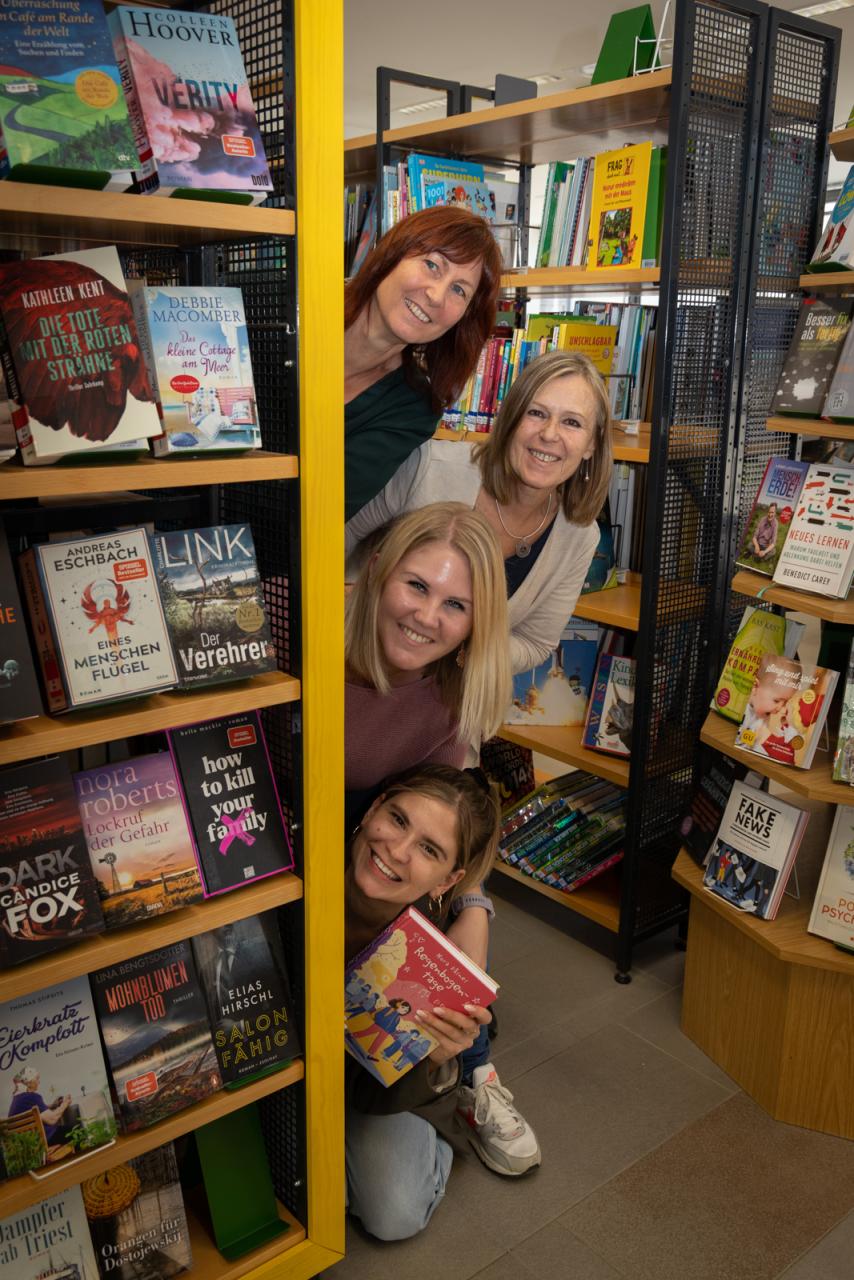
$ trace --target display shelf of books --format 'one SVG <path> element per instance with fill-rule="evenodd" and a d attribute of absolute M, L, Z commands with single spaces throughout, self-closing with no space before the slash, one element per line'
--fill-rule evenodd
<path fill-rule="evenodd" d="M 531 728 L 525 725 L 504 724 L 499 731 L 502 737 L 521 746 L 543 753 L 550 758 L 586 771 L 624 787 L 629 786 L 629 764 L 628 760 L 592 750 L 582 745 L 583 726 L 547 726 Z"/>
<path fill-rule="evenodd" d="M 807 434 L 833 440 L 854 440 L 854 423 L 832 422 L 821 419 L 806 419 L 794 417 L 775 416 L 767 419 L 766 424 L 767 431 L 798 435 Z"/>
<path fill-rule="evenodd" d="M 832 288 L 836 290 L 843 290 L 854 289 L 854 271 L 846 270 L 842 271 L 828 271 L 802 274 L 799 278 L 799 284 L 800 288 L 810 291 Z"/>
<path fill-rule="evenodd" d="M 565 292 L 569 289 L 576 290 L 590 289 L 602 292 L 613 292 L 625 288 L 633 292 L 640 288 L 657 289 L 660 283 L 661 272 L 659 267 L 616 267 L 601 271 L 578 267 L 543 267 L 504 273 L 501 277 L 501 287 L 506 290 L 524 289 L 530 292 Z"/>
<path fill-rule="evenodd" d="M 804 769 L 781 764 L 762 754 L 736 746 L 734 740 L 739 727 L 710 712 L 702 728 L 700 736 L 702 741 L 802 796 L 831 804 L 851 803 L 851 789 L 848 784 L 833 782 L 832 777 L 832 755 L 820 747 L 810 768 Z"/>
<path fill-rule="evenodd" d="M 647 463 L 649 459 L 651 424 L 646 422 L 637 423 L 637 431 L 627 431 L 623 429 L 624 424 L 613 422 L 612 427 L 612 448 L 615 461 Z M 434 434 L 434 439 L 456 441 L 461 443 L 474 444 L 484 438 L 484 433 L 468 430 L 463 431 L 440 427 Z"/>
<path fill-rule="evenodd" d="M 94 463 L 72 467 L 59 466 L 38 468 L 28 467 L 13 460 L 5 463 L 0 470 L 0 501 L 32 497 L 61 496 L 143 488 L 169 489 L 202 485 L 296 479 L 298 475 L 298 459 L 292 455 L 257 450 L 244 455 L 224 459 L 211 457 L 158 459 L 145 457 L 124 462 Z"/>
<path fill-rule="evenodd" d="M 732 592 L 751 597 L 758 597 L 767 602 L 788 610 L 800 612 L 840 624 L 854 626 L 854 600 L 841 600 L 815 594 L 776 584 L 763 575 L 741 568 L 732 580 Z"/>
<path fill-rule="evenodd" d="M 575 912 L 593 921 L 614 934 L 619 930 L 620 908 L 620 885 L 619 874 L 614 870 L 608 870 L 593 880 L 568 894 L 564 891 L 551 887 L 499 860 L 495 865 L 495 871 L 564 906 L 569 898 Z"/>
<path fill-rule="evenodd" d="M 828 143 L 831 151 L 836 159 L 850 163 L 854 162 L 854 128 L 847 127 L 832 131 L 828 137 Z"/>
<path fill-rule="evenodd" d="M 599 623 L 604 626 L 632 631 L 636 631 L 639 624 L 641 585 L 641 575 L 633 572 L 628 572 L 624 583 L 605 590 L 585 593 L 580 596 L 575 609 L 575 615 Z"/>

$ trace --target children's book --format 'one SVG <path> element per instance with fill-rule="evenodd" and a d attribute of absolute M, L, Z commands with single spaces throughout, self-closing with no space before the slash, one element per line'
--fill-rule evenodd
<path fill-rule="evenodd" d="M 99 1275 L 79 1185 L 75 1186 L 0 1221 L 0 1280 L 98 1280 Z"/>
<path fill-rule="evenodd" d="M 805 625 L 755 606 L 747 606 L 732 644 L 710 704 L 712 710 L 738 724 L 742 720 L 760 663 L 765 654 L 774 654 L 794 658 Z"/>
<path fill-rule="evenodd" d="M 648 259 L 645 232 L 653 143 L 645 142 L 601 153 L 595 157 L 588 245 L 588 271 L 606 271 L 612 268 L 655 265 L 656 252 L 652 252 L 652 261 Z"/>
<path fill-rule="evenodd" d="M 168 752 L 159 752 L 78 772 L 73 779 L 80 816 L 107 930 L 155 917 L 202 899 L 202 888 L 173 761 Z"/>
<path fill-rule="evenodd" d="M 412 152 L 408 156 L 406 161 L 412 212 L 425 208 L 425 192 L 427 183 L 445 179 L 456 181 L 484 183 L 484 167 L 478 163 Z"/>
<path fill-rule="evenodd" d="M 850 269 L 854 266 L 852 255 L 854 248 L 854 165 L 849 170 L 813 255 L 806 268 L 807 272 L 836 271 Z"/>
<path fill-rule="evenodd" d="M 499 986 L 414 907 L 408 907 L 347 965 L 345 972 L 345 1046 L 349 1054 L 385 1086 L 392 1085 L 437 1047 L 437 1040 L 410 1015 L 440 1005 L 450 1010 L 463 1011 L 465 1003 L 488 1007 L 495 998 Z"/>
<path fill-rule="evenodd" d="M 849 783 L 854 786 L 854 644 L 852 644 L 846 674 L 836 749 L 834 756 L 832 775 L 833 781 Z"/>
<path fill-rule="evenodd" d="M 0 525 L 0 725 L 32 718 L 42 713 L 42 706 L 31 647 L 28 638 L 11 556 L 4 528 Z"/>
<path fill-rule="evenodd" d="M 582 738 L 583 746 L 611 754 L 628 757 L 631 752 L 635 683 L 635 660 L 603 652 L 599 657 Z"/>
<path fill-rule="evenodd" d="M 854 807 L 838 804 L 828 843 L 808 925 L 809 932 L 829 939 L 841 947 L 854 951 Z"/>
<path fill-rule="evenodd" d="M 273 187 L 233 19 L 222 14 L 119 5 L 108 17 L 116 57 L 129 107 L 136 148 L 135 175 L 140 190 L 165 196 L 189 193 L 194 197 L 256 204 L 271 194 Z"/>
<path fill-rule="evenodd" d="M 589 357 L 603 378 L 607 378 L 611 372 L 615 354 L 615 346 L 618 330 L 616 325 L 606 325 L 575 318 L 571 321 L 560 323 L 556 349 L 578 351 Z"/>
<path fill-rule="evenodd" d="M 773 577 L 777 583 L 831 597 L 846 598 L 854 570 L 854 467 L 835 462 L 811 464 Z"/>
<path fill-rule="evenodd" d="M 703 881 L 706 888 L 738 909 L 769 920 L 775 917 L 809 818 L 808 813 L 744 782 L 736 781 L 733 785 L 720 827 L 707 859 Z"/>
<path fill-rule="evenodd" d="M 802 299 L 795 331 L 771 402 L 771 413 L 815 419 L 822 413 L 834 370 L 850 327 L 854 300 L 835 295 L 811 296 Z"/>
<path fill-rule="evenodd" d="M 513 699 L 506 718 L 507 723 L 517 724 L 570 726 L 583 724 L 595 669 L 598 645 L 598 628 L 595 623 L 572 617 L 562 635 L 558 646 L 546 660 L 531 670 L 513 675 Z"/>
<path fill-rule="evenodd" d="M 760 664 L 742 721 L 734 744 L 781 763 L 807 769 L 813 760 L 838 678 L 838 673 L 821 667 L 810 666 L 778 655 L 765 655 Z"/>
<path fill-rule="evenodd" d="M 445 206 L 456 206 L 461 207 L 491 222 L 495 222 L 494 197 L 485 183 L 468 181 L 463 179 L 432 178 L 424 181 L 424 207 Z"/>
<path fill-rule="evenodd" d="M 772 457 L 768 461 L 762 480 L 747 521 L 741 548 L 736 561 L 739 566 L 768 576 L 772 576 L 788 532 L 809 466 L 808 462 Z"/>
<path fill-rule="evenodd" d="M 747 765 L 721 753 L 704 744 L 700 744 L 697 776 L 689 809 L 679 826 L 684 848 L 699 865 L 704 865 L 722 820 L 734 783 L 745 780 L 752 786 L 761 787 L 762 776 L 748 769 Z"/>
<path fill-rule="evenodd" d="M 31 5 L 28 0 L 4 0 L 2 18 L 3 65 L 0 69 L 0 178 L 48 184 L 126 191 L 130 185 L 137 152 L 101 0 L 77 0 L 72 4 Z"/>

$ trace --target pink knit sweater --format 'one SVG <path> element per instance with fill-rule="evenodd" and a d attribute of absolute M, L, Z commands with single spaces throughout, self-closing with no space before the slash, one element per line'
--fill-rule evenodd
<path fill-rule="evenodd" d="M 458 736 L 457 726 L 451 713 L 441 701 L 431 675 L 416 682 L 395 688 L 381 696 L 375 689 L 347 682 L 345 686 L 345 787 L 350 791 L 376 787 L 384 778 L 421 763 L 444 763 L 462 767 L 466 756 L 466 745 Z"/>

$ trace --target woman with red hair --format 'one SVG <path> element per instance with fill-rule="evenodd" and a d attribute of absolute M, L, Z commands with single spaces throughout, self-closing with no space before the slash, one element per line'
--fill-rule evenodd
<path fill-rule="evenodd" d="M 345 288 L 345 458 L 346 516 L 348 520 L 381 490 L 408 456 L 433 434 L 443 411 L 460 394 L 494 325 L 501 266 L 500 253 L 487 221 L 461 208 L 439 206 L 415 213 L 394 226 L 370 252 L 357 276 Z"/>

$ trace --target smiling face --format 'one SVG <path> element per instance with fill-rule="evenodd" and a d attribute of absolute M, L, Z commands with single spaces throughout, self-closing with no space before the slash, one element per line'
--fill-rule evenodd
<path fill-rule="evenodd" d="M 460 646 L 469 636 L 472 626 L 472 578 L 468 560 L 458 549 L 445 542 L 430 542 L 406 553 L 393 569 L 382 590 L 377 613 L 378 634 L 390 684 L 399 685 L 419 679 L 427 668 Z"/>
<path fill-rule="evenodd" d="M 557 377 L 546 383 L 537 391 L 522 416 L 509 442 L 508 461 L 520 484 L 533 489 L 552 489 L 568 480 L 577 470 L 583 459 L 592 457 L 594 451 L 597 402 L 584 377 L 576 373 Z"/>
<path fill-rule="evenodd" d="M 409 345 L 421 345 L 438 339 L 461 319 L 477 289 L 482 271 L 480 260 L 461 264 L 452 262 L 441 253 L 431 252 L 403 258 L 378 286 L 372 304 L 373 318 L 383 327 L 387 341 Z"/>
<path fill-rule="evenodd" d="M 367 898 L 375 902 L 385 902 L 401 908 L 417 901 L 426 894 L 434 896 L 445 892 L 463 876 L 463 869 L 455 869 L 459 844 L 457 814 L 450 805 L 432 796 L 403 792 L 387 800 L 382 796 L 372 805 L 355 836 L 351 848 L 351 871 L 354 885 Z"/>

